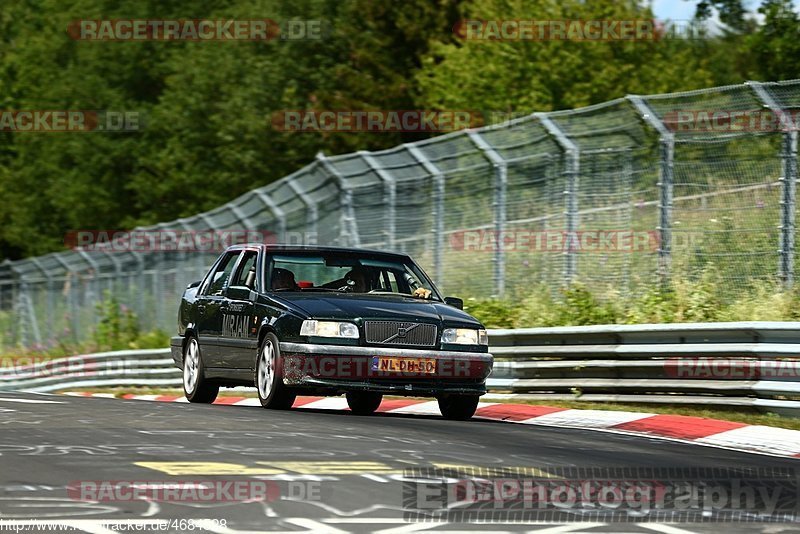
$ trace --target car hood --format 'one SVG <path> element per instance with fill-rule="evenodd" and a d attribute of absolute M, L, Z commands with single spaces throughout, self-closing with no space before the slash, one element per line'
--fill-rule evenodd
<path fill-rule="evenodd" d="M 295 308 L 311 317 L 321 319 L 352 320 L 356 318 L 397 320 L 415 322 L 430 322 L 479 327 L 480 323 L 466 312 L 443 303 L 432 301 L 423 301 L 409 297 L 393 297 L 345 294 L 312 294 L 284 293 L 277 295 L 273 295 L 273 299 L 283 301 L 287 306 Z"/>

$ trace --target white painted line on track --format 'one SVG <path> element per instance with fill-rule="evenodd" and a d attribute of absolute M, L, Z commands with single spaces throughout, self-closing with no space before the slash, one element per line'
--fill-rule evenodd
<path fill-rule="evenodd" d="M 644 523 L 637 526 L 665 534 L 695 534 L 695 532 L 675 527 L 670 525 L 662 524 L 654 524 Z"/>
<path fill-rule="evenodd" d="M 328 397 L 330 398 L 325 398 L 297 407 L 301 409 L 321 409 L 340 410 L 347 409 L 348 407 L 346 399 L 339 397 Z"/>
<path fill-rule="evenodd" d="M 233 403 L 233 405 L 240 406 L 261 406 L 261 401 L 257 398 L 248 398 L 243 400 Z"/>
<path fill-rule="evenodd" d="M 752 425 L 726 431 L 694 440 L 698 443 L 763 451 L 765 449 L 774 454 L 794 456 L 800 453 L 800 444 L 798 440 L 797 431 L 793 430 L 757 425 Z"/>
<path fill-rule="evenodd" d="M 289 518 L 282 520 L 285 522 L 297 526 L 309 529 L 312 532 L 316 533 L 339 534 L 348 534 L 348 531 L 342 530 L 329 525 L 326 525 L 318 521 L 306 518 Z"/>
<path fill-rule="evenodd" d="M 161 395 L 149 394 L 145 395 L 136 395 L 135 399 L 124 399 L 124 397 L 123 396 L 123 400 L 137 400 L 154 401 L 163 396 Z"/>
<path fill-rule="evenodd" d="M 561 534 L 570 533 L 577 534 L 576 531 L 581 531 L 591 529 L 597 527 L 606 526 L 602 523 L 574 523 L 572 524 L 561 525 L 534 531 L 537 534 Z"/>
<path fill-rule="evenodd" d="M 422 530 L 428 530 L 432 525 L 422 522 L 418 522 L 416 523 L 411 523 L 395 527 L 373 531 L 374 534 L 402 534 L 421 531 Z M 436 526 L 442 526 L 450 524 L 446 522 L 441 523 L 437 523 Z"/>
<path fill-rule="evenodd" d="M 0 398 L 0 401 L 13 402 L 19 403 L 40 404 L 60 404 L 64 401 L 43 400 L 35 399 L 13 398 Z"/>
<path fill-rule="evenodd" d="M 548 414 L 521 421 L 521 423 L 533 423 L 554 426 L 570 427 L 575 426 L 582 428 L 607 428 L 626 423 L 650 417 L 655 414 L 647 413 L 615 411 L 593 410 L 583 410 L 571 409 Z"/>
<path fill-rule="evenodd" d="M 437 401 L 432 401 L 430 402 L 424 402 L 390 410 L 384 413 L 410 414 L 419 415 L 440 415 L 441 413 Z"/>

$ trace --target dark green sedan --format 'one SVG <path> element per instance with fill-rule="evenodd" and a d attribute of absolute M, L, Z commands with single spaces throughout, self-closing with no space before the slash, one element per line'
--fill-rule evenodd
<path fill-rule="evenodd" d="M 173 361 L 183 370 L 184 393 L 190 402 L 213 403 L 220 387 L 255 386 L 263 407 L 281 409 L 290 408 L 298 394 L 332 396 L 345 394 L 350 408 L 356 414 L 370 414 L 378 408 L 384 395 L 425 396 L 437 398 L 442 414 L 449 419 L 468 419 L 475 413 L 479 397 L 486 392 L 486 379 L 493 367 L 484 325 L 462 310 L 462 300 L 442 296 L 423 270 L 407 255 L 359 249 L 255 244 L 231 246 L 216 261 L 203 279 L 187 286 L 179 307 L 179 335 L 171 339 Z"/>

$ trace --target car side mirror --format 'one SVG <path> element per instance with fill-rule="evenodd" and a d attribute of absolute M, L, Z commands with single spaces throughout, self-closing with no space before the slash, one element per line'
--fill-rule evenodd
<path fill-rule="evenodd" d="M 202 282 L 201 280 L 197 281 L 194 281 L 187 285 L 186 289 L 189 289 L 198 287 Z"/>
<path fill-rule="evenodd" d="M 245 286 L 231 286 L 227 288 L 226 297 L 234 300 L 253 301 L 255 293 L 249 288 Z"/>
<path fill-rule="evenodd" d="M 445 304 L 446 304 L 458 309 L 463 310 L 463 300 L 460 298 L 450 296 L 452 297 L 445 297 L 444 300 Z"/>

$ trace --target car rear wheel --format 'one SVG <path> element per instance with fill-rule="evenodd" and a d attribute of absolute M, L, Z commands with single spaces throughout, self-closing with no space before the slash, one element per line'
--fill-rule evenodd
<path fill-rule="evenodd" d="M 185 396 L 189 402 L 196 403 L 213 403 L 217 396 L 219 391 L 219 386 L 209 383 L 204 374 L 204 368 L 198 341 L 195 337 L 191 337 L 186 344 L 184 349 L 183 364 L 183 384 Z"/>
<path fill-rule="evenodd" d="M 353 413 L 357 415 L 369 415 L 375 412 L 382 402 L 382 394 L 371 392 L 348 392 L 346 396 L 347 403 Z"/>
<path fill-rule="evenodd" d="M 477 408 L 479 401 L 479 395 L 447 395 L 437 399 L 441 413 L 446 419 L 457 420 L 468 420 L 473 416 Z"/>
<path fill-rule="evenodd" d="M 283 382 L 282 371 L 282 360 L 280 354 L 278 338 L 273 333 L 267 333 L 258 352 L 255 381 L 260 402 L 264 408 L 275 409 L 289 409 L 295 401 L 296 394 L 290 392 Z"/>

